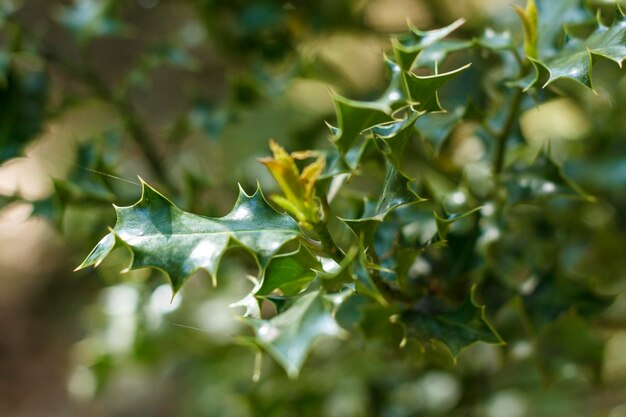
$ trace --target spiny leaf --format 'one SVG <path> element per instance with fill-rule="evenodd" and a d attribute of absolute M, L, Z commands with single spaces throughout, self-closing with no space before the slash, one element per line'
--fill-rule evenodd
<path fill-rule="evenodd" d="M 222 256 L 231 242 L 239 244 L 253 253 L 261 269 L 265 268 L 270 260 L 285 243 L 298 237 L 301 232 L 295 221 L 285 214 L 278 214 L 268 204 L 259 188 L 251 197 L 241 190 L 238 200 L 230 213 L 220 218 L 209 218 L 182 211 L 165 197 L 142 181 L 142 197 L 135 205 L 127 207 L 115 207 L 117 214 L 117 224 L 110 234 L 104 237 L 77 269 L 98 265 L 117 244 L 123 244 L 130 249 L 132 256 L 130 268 L 154 267 L 162 270 L 169 276 L 174 292 L 179 291 L 188 276 L 198 269 L 206 269 L 214 280 Z"/>
<path fill-rule="evenodd" d="M 581 0 L 536 0 L 537 14 L 537 56 L 541 58 L 552 55 L 561 48 L 564 35 L 564 26 L 588 20 L 590 16 L 584 7 Z"/>
<path fill-rule="evenodd" d="M 295 252 L 274 257 L 269 264 L 265 272 L 263 279 L 262 284 L 255 294 L 260 296 L 269 294 L 276 290 L 280 290 L 284 294 L 289 296 L 294 295 L 305 289 L 308 285 L 317 275 L 316 271 L 322 270 L 321 265 L 317 258 L 310 253 L 303 245 Z"/>
<path fill-rule="evenodd" d="M 391 111 L 390 107 L 383 103 L 350 100 L 335 94 L 334 99 L 338 128 L 330 127 L 333 134 L 333 140 L 342 155 L 348 153 L 361 133 L 372 126 L 385 122 L 390 121 L 391 117 L 388 115 Z"/>
<path fill-rule="evenodd" d="M 609 27 L 599 24 L 596 30 L 585 39 L 572 39 L 561 49 L 555 53 L 546 53 L 544 49 L 537 59 L 531 58 L 535 71 L 534 78 L 528 77 L 524 82 L 529 83 L 525 86 L 526 90 L 538 83 L 545 73 L 548 77 L 542 87 L 544 88 L 556 80 L 564 78 L 571 79 L 592 89 L 591 76 L 592 66 L 596 59 L 602 57 L 613 61 L 621 67 L 626 57 L 626 19 L 621 15 L 614 24 Z"/>
<path fill-rule="evenodd" d="M 460 353 L 462 349 L 476 342 L 481 342 L 495 344 L 503 344 L 501 338 L 485 319 L 484 306 L 478 306 L 474 300 L 474 288 L 472 293 L 460 307 L 453 307 L 440 300 L 430 296 L 423 297 L 413 308 L 401 313 L 400 320 L 405 324 L 408 337 L 415 337 L 424 344 L 433 339 L 443 342 L 455 357 Z"/>
<path fill-rule="evenodd" d="M 384 187 L 379 199 L 376 203 L 366 202 L 363 215 L 355 219 L 341 219 L 347 224 L 360 240 L 363 244 L 365 248 L 370 247 L 373 242 L 377 224 L 383 221 L 390 212 L 399 207 L 424 201 L 410 187 L 411 180 L 403 174 L 392 164 L 388 163 Z"/>
<path fill-rule="evenodd" d="M 407 37 L 393 39 L 392 43 L 394 54 L 396 61 L 404 71 L 410 71 L 416 58 L 421 51 L 430 46 L 436 44 L 442 39 L 446 37 L 465 23 L 465 19 L 460 19 L 445 27 L 429 31 L 421 31 L 414 26 L 410 26 L 411 32 Z"/>
<path fill-rule="evenodd" d="M 470 67 L 471 63 L 455 70 L 443 73 L 426 76 L 419 76 L 412 73 L 404 73 L 404 82 L 411 102 L 414 103 L 414 109 L 421 111 L 443 111 L 438 96 L 437 90 L 449 81 Z"/>
<path fill-rule="evenodd" d="M 417 120 L 423 113 L 410 110 L 409 116 L 398 121 L 381 124 L 373 127 L 372 131 L 376 140 L 376 144 L 381 152 L 383 153 L 389 162 L 399 170 L 401 169 L 400 165 L 403 153 L 407 144 L 414 132 L 414 127 Z"/>
<path fill-rule="evenodd" d="M 296 378 L 314 342 L 321 336 L 340 336 L 343 331 L 334 319 L 330 303 L 326 301 L 319 291 L 313 291 L 300 296 L 288 309 L 268 320 L 249 320 L 255 331 L 257 344 L 270 354 L 285 370 L 290 378 Z"/>
<path fill-rule="evenodd" d="M 444 62 L 447 57 L 454 52 L 466 50 L 474 46 L 474 42 L 471 40 L 442 40 L 430 45 L 420 52 L 415 61 L 414 66 L 417 68 L 428 68 L 432 70 L 437 69 L 440 64 Z"/>

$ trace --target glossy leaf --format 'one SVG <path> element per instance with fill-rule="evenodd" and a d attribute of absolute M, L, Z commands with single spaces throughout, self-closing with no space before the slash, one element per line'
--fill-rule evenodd
<path fill-rule="evenodd" d="M 453 78 L 469 68 L 472 64 L 468 64 L 455 70 L 443 73 L 426 76 L 419 76 L 412 73 L 404 73 L 404 80 L 406 88 L 408 92 L 409 98 L 414 105 L 415 109 L 422 111 L 442 111 L 443 109 L 439 101 L 437 90 Z"/>
<path fill-rule="evenodd" d="M 390 212 L 399 207 L 424 201 L 410 187 L 411 180 L 399 171 L 392 164 L 388 164 L 384 186 L 381 195 L 376 203 L 366 201 L 363 214 L 359 218 L 353 219 L 342 219 L 350 227 L 366 248 L 372 244 L 377 224 L 383 221 Z"/>
<path fill-rule="evenodd" d="M 342 154 L 348 153 L 361 133 L 372 126 L 392 120 L 389 114 L 392 109 L 383 103 L 350 100 L 336 95 L 333 98 L 335 105 L 336 116 L 338 125 L 336 129 L 331 129 L 333 132 L 333 141 Z"/>
<path fill-rule="evenodd" d="M 408 36 L 399 38 L 392 40 L 394 55 L 396 61 L 404 71 L 409 71 L 413 66 L 415 60 L 419 53 L 429 46 L 438 44 L 438 41 L 445 38 L 465 23 L 465 19 L 460 19 L 445 27 L 429 31 L 422 31 L 411 25 L 411 32 Z"/>
<path fill-rule="evenodd" d="M 239 244 L 253 253 L 260 267 L 264 269 L 270 260 L 285 243 L 298 237 L 301 233 L 295 221 L 285 214 L 279 214 L 270 207 L 259 189 L 251 196 L 240 189 L 240 195 L 232 211 L 222 218 L 209 218 L 185 212 L 181 210 L 165 197 L 142 181 L 142 196 L 139 202 L 130 207 L 116 207 L 117 221 L 115 228 L 102 239 L 77 269 L 98 265 L 116 245 L 120 244 L 130 248 L 132 259 L 129 269 L 148 267 L 158 268 L 168 275 L 174 291 L 180 290 L 188 276 L 197 270 L 204 269 L 215 279 L 220 259 L 231 243 Z"/>
<path fill-rule="evenodd" d="M 536 72 L 535 79 L 527 88 L 537 84 L 544 70 L 547 74 L 547 79 L 542 87 L 545 87 L 559 79 L 571 79 L 592 89 L 591 71 L 593 63 L 599 58 L 606 58 L 616 63 L 621 67 L 626 57 L 626 19 L 622 17 L 608 28 L 600 24 L 597 29 L 585 39 L 571 39 L 558 53 L 538 59 L 532 59 Z"/>
<path fill-rule="evenodd" d="M 334 319 L 331 306 L 319 291 L 313 291 L 300 296 L 288 309 L 268 320 L 250 320 L 249 322 L 254 328 L 256 335 L 256 342 L 276 360 L 285 370 L 290 378 L 296 378 L 314 342 L 322 336 L 340 336 L 343 331 Z"/>
<path fill-rule="evenodd" d="M 257 295 L 268 295 L 274 291 L 279 290 L 286 295 L 294 295 L 305 289 L 312 280 L 317 276 L 317 271 L 322 270 L 320 262 L 305 247 L 301 246 L 296 252 L 274 257 L 266 269 L 261 286 L 255 293 Z"/>

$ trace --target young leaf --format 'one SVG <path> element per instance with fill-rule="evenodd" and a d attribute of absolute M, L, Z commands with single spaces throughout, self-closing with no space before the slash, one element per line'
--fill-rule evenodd
<path fill-rule="evenodd" d="M 325 156 L 319 156 L 317 160 L 305 167 L 301 173 L 295 163 L 295 158 L 304 159 L 314 155 L 308 152 L 289 154 L 279 145 L 271 139 L 270 146 L 273 153 L 273 158 L 263 158 L 258 160 L 269 169 L 285 196 L 273 196 L 274 202 L 297 218 L 303 226 L 310 228 L 320 220 L 318 207 L 315 197 L 315 186 L 325 167 Z"/>
<path fill-rule="evenodd" d="M 534 0 L 528 0 L 526 8 L 524 9 L 518 6 L 515 6 L 515 10 L 521 19 L 524 32 L 524 36 L 525 40 L 524 45 L 524 50 L 528 58 L 535 58 L 537 55 L 537 38 L 538 16 L 537 6 Z"/>
<path fill-rule="evenodd" d="M 175 293 L 180 289 L 188 276 L 198 269 L 205 269 L 215 279 L 220 259 L 232 241 L 251 251 L 262 269 L 266 267 L 269 261 L 285 243 L 298 237 L 301 232 L 296 222 L 287 215 L 278 213 L 272 209 L 266 201 L 259 188 L 251 197 L 241 189 L 238 200 L 230 213 L 220 218 L 209 218 L 185 212 L 181 210 L 165 197 L 142 181 L 142 197 L 135 205 L 127 207 L 115 207 L 117 214 L 117 223 L 110 233 L 102 239 L 77 269 L 98 265 L 118 243 L 130 248 L 132 259 L 129 269 L 152 267 L 160 269 L 168 275 Z"/>
<path fill-rule="evenodd" d="M 290 378 L 296 378 L 314 342 L 321 336 L 339 336 L 343 331 L 334 319 L 330 303 L 325 300 L 319 291 L 313 291 L 300 296 L 289 308 L 269 320 L 250 320 L 249 322 L 254 328 L 256 335 L 256 342 L 274 358 L 285 370 Z"/>

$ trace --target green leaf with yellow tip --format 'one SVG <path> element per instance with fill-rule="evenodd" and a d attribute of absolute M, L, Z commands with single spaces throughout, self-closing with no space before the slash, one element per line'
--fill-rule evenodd
<path fill-rule="evenodd" d="M 77 269 L 98 265 L 117 245 L 124 245 L 130 250 L 132 258 L 129 269 L 150 267 L 162 270 L 169 278 L 174 292 L 179 291 L 189 276 L 199 269 L 205 270 L 215 279 L 221 257 L 232 244 L 240 245 L 251 252 L 262 270 L 285 243 L 297 238 L 301 232 L 296 222 L 287 215 L 276 212 L 266 201 L 260 189 L 248 196 L 241 188 L 238 199 L 230 213 L 221 218 L 210 218 L 186 212 L 180 209 L 164 196 L 142 181 L 142 198 L 130 207 L 115 207 L 117 214 L 117 223 L 110 233 L 101 240 Z"/>
<path fill-rule="evenodd" d="M 528 0 L 526 8 L 524 9 L 519 6 L 513 6 L 519 16 L 524 30 L 524 50 L 527 57 L 534 58 L 537 56 L 537 43 L 538 13 L 536 4 L 534 0 Z"/>
<path fill-rule="evenodd" d="M 312 163 L 306 166 L 301 173 L 295 162 L 295 159 L 306 159 L 316 155 L 312 152 L 298 152 L 290 154 L 274 141 L 270 140 L 270 147 L 273 154 L 272 158 L 266 157 L 258 160 L 266 166 L 285 195 L 271 197 L 275 203 L 298 219 L 301 225 L 310 228 L 320 220 L 318 205 L 316 201 L 315 186 L 325 169 L 325 158 L 322 154 Z"/>

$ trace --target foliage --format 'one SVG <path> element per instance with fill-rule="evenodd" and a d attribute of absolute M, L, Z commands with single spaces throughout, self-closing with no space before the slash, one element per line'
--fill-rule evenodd
<path fill-rule="evenodd" d="M 41 54 L 76 76 L 97 97 L 114 109 L 122 129 L 140 152 L 154 188 L 141 179 L 141 199 L 128 207 L 115 206 L 117 221 L 77 269 L 120 264 L 120 256 L 130 256 L 130 277 L 156 269 L 170 278 L 172 300 L 191 298 L 204 285 L 189 277 L 204 269 L 217 289 L 252 282 L 232 305 L 248 329 L 231 332 L 232 342 L 253 350 L 257 356 L 267 354 L 304 388 L 316 371 L 307 367 L 307 357 L 337 358 L 340 373 L 356 372 L 357 379 L 375 391 L 377 385 L 394 386 L 382 363 L 391 356 L 400 380 L 415 377 L 402 364 L 419 362 L 417 376 L 445 366 L 458 376 L 482 348 L 514 369 L 528 365 L 515 358 L 517 346 L 531 346 L 536 379 L 556 381 L 573 367 L 591 383 L 601 380 L 604 342 L 598 325 L 620 298 L 626 266 L 622 261 L 624 195 L 612 191 L 623 184 L 622 170 L 615 169 L 593 181 L 580 174 L 623 154 L 624 75 L 621 68 L 626 56 L 626 17 L 617 5 L 585 5 L 573 0 L 529 0 L 525 7 L 515 7 L 519 21 L 509 28 L 468 27 L 464 18 L 430 31 L 411 25 L 406 33 L 395 35 L 383 58 L 388 83 L 351 98 L 331 92 L 335 115 L 327 122 L 328 132 L 321 132 L 322 119 L 305 113 L 306 126 L 284 141 L 306 149 L 292 152 L 270 139 L 271 155 L 259 158 L 277 185 L 244 158 L 242 164 L 261 179 L 251 196 L 242 187 L 231 211 L 223 216 L 223 195 L 207 175 L 182 168 L 182 175 L 174 175 L 166 158 L 176 158 L 176 145 L 199 131 L 210 132 L 237 160 L 238 151 L 223 138 L 255 102 L 271 102 L 282 91 L 272 72 L 279 66 L 289 67 L 287 79 L 333 79 L 306 66 L 294 47 L 317 30 L 346 26 L 361 31 L 352 2 L 326 2 L 318 8 L 301 4 L 293 14 L 270 0 L 254 3 L 207 1 L 193 3 L 226 57 L 260 69 L 233 81 L 228 103 L 209 107 L 197 100 L 169 130 L 167 152 L 155 146 L 133 103 L 132 94 L 155 69 L 169 65 L 193 72 L 194 60 L 184 47 L 149 54 L 113 91 L 93 68 L 83 62 L 77 69 L 39 44 Z M 71 173 L 66 180 L 55 180 L 55 195 L 33 203 L 34 213 L 60 223 L 70 208 L 90 203 L 100 214 L 117 193 L 126 202 L 133 193 L 107 181 L 117 173 L 108 137 L 99 138 L 104 156 L 87 146 L 79 148 L 80 165 L 109 176 Z M 47 82 L 43 71 L 27 73 L 11 60 L 0 93 L 0 104 L 12 110 L 0 117 L 1 159 L 13 158 L 41 129 Z M 96 38 L 127 33 L 116 2 L 85 2 L 62 8 L 57 16 L 82 49 Z M 582 133 L 550 125 L 550 120 L 529 119 L 552 103 L 573 103 L 585 109 L 590 126 Z M 439 409 L 421 405 L 393 414 L 391 404 L 402 402 L 385 392 L 372 412 L 397 415 L 466 415 L 452 409 L 463 400 L 470 407 L 484 395 L 478 391 Z M 372 375 L 349 359 L 358 344 L 372 363 Z M 259 415 L 279 415 L 268 396 L 253 401 Z M 137 351 L 155 349 L 138 329 Z M 326 17 L 345 7 L 350 18 L 344 22 Z M 612 81 L 591 80 L 594 63 Z M 100 217 L 89 232 L 104 228 Z M 261 188 L 272 190 L 268 203 Z M 551 415 L 549 411 L 537 409 L 534 415 Z M 21 196 L 7 196 L 5 205 Z M 614 183 L 604 178 L 619 175 Z"/>

